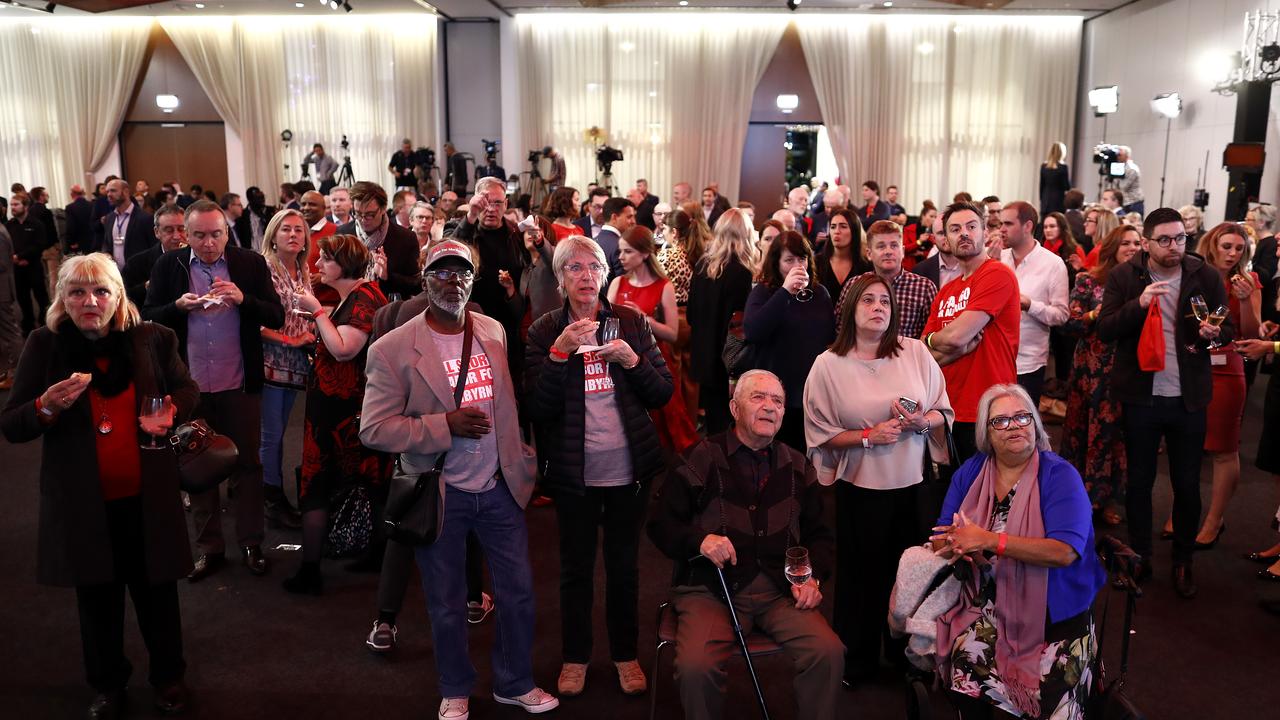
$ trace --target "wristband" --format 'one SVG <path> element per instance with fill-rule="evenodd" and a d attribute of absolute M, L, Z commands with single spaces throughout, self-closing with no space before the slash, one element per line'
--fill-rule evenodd
<path fill-rule="evenodd" d="M 51 418 L 55 416 L 55 412 L 44 406 L 40 398 L 35 399 L 35 406 L 38 413 L 47 418 Z"/>
<path fill-rule="evenodd" d="M 1280 341 L 1273 343 L 1272 353 L 1275 354 L 1280 355 Z"/>
<path fill-rule="evenodd" d="M 926 344 L 929 349 L 932 350 L 934 349 L 932 345 L 932 338 L 935 333 L 931 331 L 926 337 Z"/>
<path fill-rule="evenodd" d="M 871 429 L 867 428 L 862 431 L 861 441 L 864 449 L 870 449 L 872 445 L 870 441 L 870 435 Z"/>
<path fill-rule="evenodd" d="M 548 352 L 553 359 L 560 361 L 567 361 L 569 354 L 554 347 L 551 347 Z"/>
<path fill-rule="evenodd" d="M 998 536 L 998 541 L 995 552 L 998 557 L 1002 557 L 1005 555 L 1008 538 L 1008 533 L 1001 532 Z"/>

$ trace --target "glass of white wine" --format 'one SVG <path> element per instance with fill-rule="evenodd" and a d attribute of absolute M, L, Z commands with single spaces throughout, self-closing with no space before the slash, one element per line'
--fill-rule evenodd
<path fill-rule="evenodd" d="M 812 576 L 812 569 L 807 548 L 799 546 L 794 546 L 786 549 L 784 572 L 787 580 L 794 586 L 800 586 L 806 584 Z"/>
<path fill-rule="evenodd" d="M 150 443 L 140 446 L 149 449 L 158 449 L 162 447 L 156 440 L 167 433 L 167 426 L 171 421 L 171 402 L 167 397 L 157 396 L 145 396 L 143 399 L 139 419 L 142 430 L 151 436 Z"/>
<path fill-rule="evenodd" d="M 1228 308 L 1225 306 L 1218 306 L 1213 312 L 1208 314 L 1207 321 L 1212 325 L 1219 328 L 1228 316 Z M 1215 337 L 1208 346 L 1209 351 L 1215 350 L 1223 346 Z"/>
<path fill-rule="evenodd" d="M 1200 322 L 1204 322 L 1209 319 L 1209 312 L 1207 303 L 1202 295 L 1195 295 L 1190 298 L 1190 305 L 1195 318 Z M 1191 342 L 1186 347 L 1188 352 L 1194 354 L 1198 353 L 1199 349 L 1196 342 Z"/>

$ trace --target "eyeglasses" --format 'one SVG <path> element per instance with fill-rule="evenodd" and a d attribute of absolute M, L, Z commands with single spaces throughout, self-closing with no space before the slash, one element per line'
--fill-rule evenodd
<path fill-rule="evenodd" d="M 1188 235 L 1183 233 L 1173 236 L 1156 236 L 1158 237 L 1149 238 L 1163 248 L 1169 247 L 1170 245 L 1185 246 L 1188 240 Z"/>
<path fill-rule="evenodd" d="M 424 276 L 433 278 L 440 282 L 446 282 L 457 281 L 464 284 L 472 281 L 474 277 L 474 272 L 467 270 L 460 271 L 444 270 L 436 270 L 432 271 L 425 271 Z"/>
<path fill-rule="evenodd" d="M 357 219 L 366 220 L 373 220 L 386 211 L 380 210 L 374 210 L 365 212 L 357 211 L 353 211 L 352 213 Z"/>
<path fill-rule="evenodd" d="M 598 263 L 592 263 L 585 265 L 578 263 L 574 263 L 564 267 L 564 272 L 574 276 L 579 276 L 588 272 L 593 275 L 598 275 L 602 273 L 605 267 Z"/>
<path fill-rule="evenodd" d="M 1026 427 L 1033 422 L 1034 416 L 1030 413 L 1024 412 L 1009 416 L 998 416 L 990 419 L 988 423 L 991 428 L 1002 430 L 1008 429 L 1012 423 L 1018 427 Z"/>

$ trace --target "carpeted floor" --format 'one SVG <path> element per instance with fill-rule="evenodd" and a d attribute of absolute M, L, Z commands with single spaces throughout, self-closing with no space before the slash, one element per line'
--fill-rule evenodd
<path fill-rule="evenodd" d="M 200 584 L 180 583 L 188 677 L 194 700 L 191 718 L 433 718 L 438 702 L 429 630 L 420 587 L 412 586 L 400 623 L 400 649 L 390 659 L 369 654 L 362 643 L 372 621 L 376 576 L 347 574 L 335 563 L 325 563 L 326 594 L 320 598 L 286 596 L 278 583 L 295 568 L 298 553 L 275 549 L 277 545 L 300 542 L 297 533 L 270 531 L 266 547 L 273 566 L 268 577 L 255 579 L 237 564 Z M 1278 537 L 1268 526 L 1278 495 L 1271 479 L 1251 467 L 1258 437 L 1264 377 L 1250 395 L 1242 453 L 1245 470 L 1220 546 L 1197 557 L 1198 599 L 1183 602 L 1173 594 L 1168 577 L 1168 544 L 1157 548 L 1157 574 L 1139 605 L 1128 686 L 1130 695 L 1150 717 L 1162 720 L 1273 717 L 1280 702 L 1280 684 L 1274 680 L 1280 645 L 1280 618 L 1265 613 L 1256 605 L 1260 598 L 1280 599 L 1280 584 L 1266 585 L 1253 577 L 1260 566 L 1241 560 L 1242 553 L 1270 546 Z M 15 446 L 0 441 L 3 492 L 0 520 L 0 718 L 80 718 L 92 694 L 84 684 L 73 591 L 35 585 L 38 443 Z M 529 519 L 538 604 L 534 672 L 543 687 L 553 690 L 559 667 L 556 528 L 553 509 L 530 509 Z M 606 645 L 600 591 L 593 623 L 598 640 L 585 694 L 564 702 L 552 717 L 629 720 L 647 717 L 650 697 L 626 698 L 618 692 Z M 647 672 L 653 659 L 654 610 L 665 597 L 670 565 L 646 540 L 642 546 L 641 659 Z M 903 685 L 888 672 L 880 682 L 841 694 L 842 715 L 867 720 L 904 717 Z M 471 630 L 472 652 L 481 677 L 471 708 L 474 719 L 523 717 L 518 710 L 497 707 L 488 696 L 488 655 L 493 633 L 492 620 Z M 788 662 L 783 655 L 758 661 L 773 718 L 795 718 Z M 131 690 L 132 716 L 154 717 L 146 675 L 146 654 L 132 618 L 127 628 L 127 651 L 136 666 Z M 725 717 L 759 717 L 742 663 L 730 664 L 731 682 Z M 661 675 L 659 717 L 681 717 L 671 681 L 669 653 Z M 300 449 L 301 402 L 288 435 L 287 468 L 294 465 Z M 1119 643 L 1115 604 L 1106 653 L 1115 669 Z M 1169 509 L 1168 479 L 1158 484 L 1156 519 L 1160 523 Z M 935 717 L 950 717 L 944 700 L 934 696 Z M 1202 494 L 1207 505 L 1209 473 L 1206 464 Z"/>

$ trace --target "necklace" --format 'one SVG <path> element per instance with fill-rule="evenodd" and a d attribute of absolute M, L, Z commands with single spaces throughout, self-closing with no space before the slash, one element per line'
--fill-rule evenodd
<path fill-rule="evenodd" d="M 102 435 L 109 435 L 113 430 L 113 425 L 108 415 L 104 412 L 101 413 L 100 421 L 97 427 L 97 431 Z"/>

